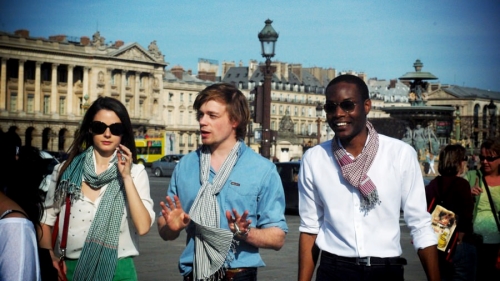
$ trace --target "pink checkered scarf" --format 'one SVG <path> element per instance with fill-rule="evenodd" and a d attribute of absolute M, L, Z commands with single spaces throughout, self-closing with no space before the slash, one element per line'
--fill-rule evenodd
<path fill-rule="evenodd" d="M 372 124 L 368 120 L 366 124 L 368 129 L 369 140 L 367 144 L 360 155 L 354 160 L 350 158 L 345 149 L 339 146 L 337 137 L 332 142 L 332 150 L 335 157 L 341 168 L 343 177 L 353 186 L 359 190 L 363 197 L 361 204 L 361 210 L 366 213 L 372 209 L 378 204 L 380 204 L 378 193 L 375 185 L 367 175 L 370 168 L 377 153 L 379 142 L 379 137 Z"/>

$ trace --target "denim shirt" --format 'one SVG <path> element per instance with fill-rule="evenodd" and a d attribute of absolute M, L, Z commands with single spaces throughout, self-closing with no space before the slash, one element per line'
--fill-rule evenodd
<path fill-rule="evenodd" d="M 275 165 L 249 148 L 242 141 L 238 154 L 238 159 L 221 191 L 217 196 L 218 203 L 220 207 L 220 228 L 229 229 L 225 211 L 235 209 L 241 215 L 246 209 L 249 213 L 247 219 L 251 220 L 251 228 L 259 228 L 278 227 L 286 233 L 288 229 L 284 216 L 285 202 L 283 187 Z M 168 191 L 169 196 L 177 195 L 185 212 L 189 212 L 201 186 L 200 177 L 200 149 L 185 155 L 176 166 L 171 179 Z M 252 267 L 260 267 L 265 266 L 257 248 L 243 241 L 239 241 L 234 254 L 230 251 L 230 256 L 227 268 Z M 192 271 L 194 252 L 194 224 L 192 221 L 186 229 L 187 233 L 187 245 L 179 260 L 179 267 L 181 275 L 187 275 Z M 211 183 L 216 173 L 211 167 L 209 180 Z"/>

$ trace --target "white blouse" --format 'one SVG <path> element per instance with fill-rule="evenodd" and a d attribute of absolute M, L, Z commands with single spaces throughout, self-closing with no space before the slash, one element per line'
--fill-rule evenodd
<path fill-rule="evenodd" d="M 99 197 L 93 202 L 82 194 L 82 198 L 72 202 L 69 221 L 66 255 L 68 259 L 79 259 L 87 235 L 98 208 L 103 195 L 106 190 L 107 184 L 100 189 Z M 59 230 L 57 243 L 54 250 L 56 254 L 60 254 L 58 244 L 62 237 L 63 221 L 65 214 L 65 203 L 59 208 L 54 208 L 53 204 L 54 196 L 59 170 L 62 164 L 55 166 L 51 181 L 44 204 L 45 208 L 41 222 L 47 225 L 53 226 L 60 211 Z M 138 255 L 138 235 L 129 213 L 129 207 L 127 204 L 122 218 L 119 237 L 118 252 L 118 258 L 120 258 Z M 153 201 L 150 195 L 150 187 L 147 172 L 142 164 L 132 164 L 131 175 L 136 188 L 139 195 L 150 216 L 152 225 L 155 219 L 155 214 L 153 210 Z"/>

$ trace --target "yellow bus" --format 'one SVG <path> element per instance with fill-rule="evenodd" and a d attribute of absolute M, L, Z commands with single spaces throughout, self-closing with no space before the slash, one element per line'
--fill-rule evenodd
<path fill-rule="evenodd" d="M 138 163 L 142 164 L 146 166 L 150 166 L 152 162 L 156 161 L 166 154 L 166 150 L 165 137 L 163 136 L 161 137 L 156 137 L 136 138 L 135 143 L 137 151 L 137 157 Z"/>
<path fill-rule="evenodd" d="M 165 155 L 178 154 L 178 151 L 174 147 L 175 142 L 176 138 L 174 133 L 163 133 L 163 134 L 152 136 L 154 137 L 146 136 L 135 137 L 135 142 L 137 153 L 137 162 L 149 167 L 153 162 L 158 160 Z"/>

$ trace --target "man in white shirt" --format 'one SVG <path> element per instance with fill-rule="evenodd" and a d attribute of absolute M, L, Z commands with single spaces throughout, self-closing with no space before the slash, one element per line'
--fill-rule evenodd
<path fill-rule="evenodd" d="M 316 274 L 317 280 L 404 280 L 404 271 L 405 259 L 400 257 L 402 253 L 400 242 L 400 228 L 399 224 L 400 210 L 404 210 L 404 218 L 411 232 L 413 242 L 429 280 L 439 280 L 436 239 L 430 224 L 430 216 L 426 209 L 425 190 L 415 150 L 406 143 L 377 133 L 367 118 L 371 105 L 366 84 L 360 78 L 350 75 L 342 75 L 331 81 L 326 89 L 326 102 L 324 107 L 329 125 L 335 133 L 335 138 L 309 149 L 303 157 L 299 177 L 299 211 L 301 217 L 299 251 L 299 281 L 311 280 L 321 249 L 321 260 Z"/>

